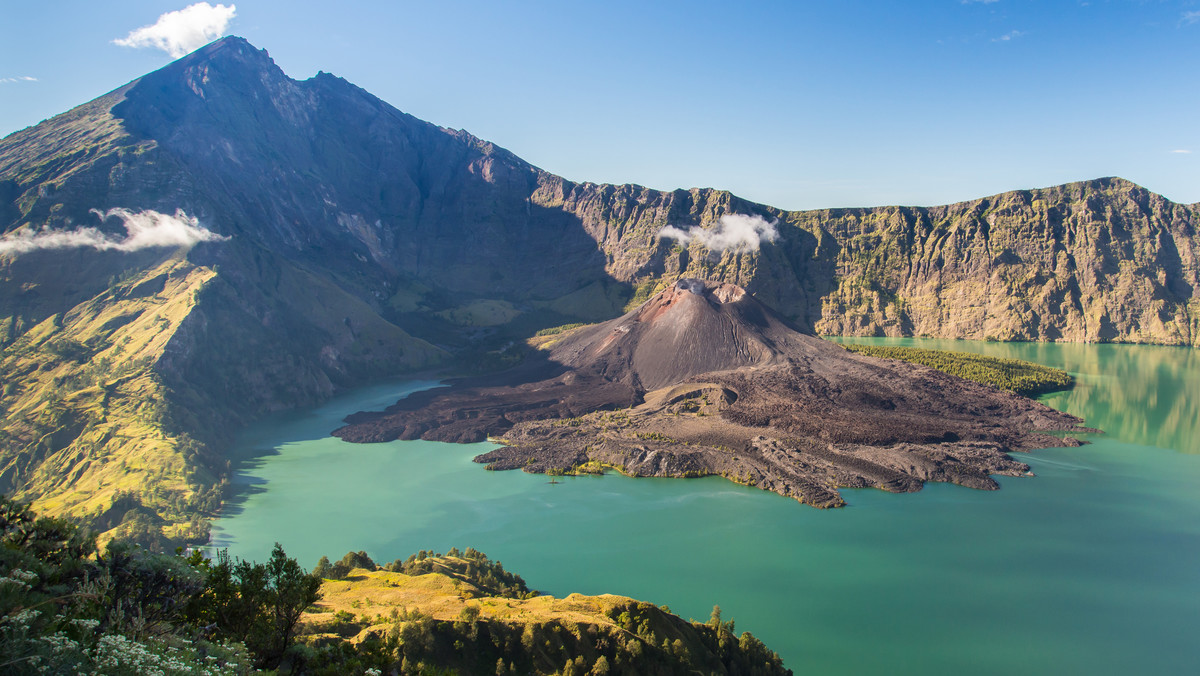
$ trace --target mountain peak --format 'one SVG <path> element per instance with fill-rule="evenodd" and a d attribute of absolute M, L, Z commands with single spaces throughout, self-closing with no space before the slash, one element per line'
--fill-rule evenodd
<path fill-rule="evenodd" d="M 222 129 L 222 138 L 256 138 L 264 133 L 251 122 L 263 111 L 255 109 L 264 104 L 285 111 L 293 118 L 304 118 L 304 106 L 300 104 L 295 82 L 278 67 L 265 50 L 256 48 L 242 37 L 228 36 L 211 43 L 135 81 L 125 95 L 125 101 L 112 111 L 136 134 L 161 141 L 172 138 L 185 142 L 197 133 L 198 127 L 215 124 Z"/>
<path fill-rule="evenodd" d="M 278 67 L 265 49 L 258 49 L 243 37 L 227 36 L 201 47 L 189 54 L 135 81 L 135 85 L 150 83 L 154 89 L 172 88 L 181 84 L 203 99 L 212 80 L 224 80 L 236 82 L 239 89 L 246 81 L 265 80 L 288 80 L 286 74 Z"/>
<path fill-rule="evenodd" d="M 208 44 L 177 60 L 174 64 L 191 64 L 202 61 L 233 58 L 238 60 L 261 59 L 274 65 L 266 50 L 257 48 L 244 38 L 232 35 L 223 37 Z"/>
<path fill-rule="evenodd" d="M 232 44 L 244 45 L 253 48 L 253 46 L 247 39 L 240 36 L 232 35 L 227 35 L 211 42 L 206 47 L 210 47 L 215 45 Z M 199 49 L 206 49 L 203 46 Z"/>
<path fill-rule="evenodd" d="M 639 383 L 650 390 L 677 384 L 697 374 L 770 364 L 785 360 L 785 351 L 798 354 L 810 351 L 810 343 L 819 339 L 803 335 L 738 285 L 685 277 L 663 290 L 637 308 L 622 316 L 563 338 L 551 351 L 551 359 L 577 370 L 604 374 L 605 378 Z"/>

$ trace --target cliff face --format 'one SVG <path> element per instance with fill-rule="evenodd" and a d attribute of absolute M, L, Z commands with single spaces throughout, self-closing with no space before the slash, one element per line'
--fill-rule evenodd
<path fill-rule="evenodd" d="M 1106 341 L 1200 345 L 1200 238 L 1196 232 L 1197 214 L 1193 208 L 1173 203 L 1123 179 L 1109 178 L 1037 190 L 1013 192 L 964 203 L 925 209 L 853 210 L 804 215 L 805 226 L 826 228 L 838 242 L 836 290 L 824 298 L 818 330 L 830 334 L 931 336 L 949 338 L 1086 342 Z"/>
<path fill-rule="evenodd" d="M 232 429 L 265 413 L 321 401 L 339 387 L 444 362 L 451 353 L 468 354 L 482 366 L 501 362 L 491 350 L 546 326 L 611 318 L 684 277 L 736 283 L 797 324 L 822 332 L 1045 340 L 1111 340 L 1200 345 L 1196 207 L 1177 205 L 1117 178 L 1015 193 L 945 207 L 786 212 L 710 189 L 672 191 L 574 182 L 546 173 L 487 141 L 417 120 L 333 75 L 293 81 L 244 39 L 225 38 L 81 107 L 0 140 L 0 360 L 5 360 L 0 489 L 39 499 L 50 513 L 104 514 L 103 524 L 121 523 L 124 492 L 153 482 L 159 495 L 142 494 L 147 523 L 178 523 L 219 480 Z M 169 461 L 135 481 L 99 481 L 86 496 L 71 487 L 112 462 L 88 455 L 84 442 L 99 424 L 135 420 L 135 437 L 167 439 Z M 755 248 L 719 250 L 659 238 L 664 226 L 710 228 L 731 213 L 774 221 L 778 237 Z M 143 391 L 164 403 L 153 417 L 89 403 L 88 386 L 118 393 L 133 374 L 159 385 Z M 125 214 L 177 214 L 207 235 L 193 239 L 138 240 Z M 135 312 L 153 322 L 120 319 Z"/>
<path fill-rule="evenodd" d="M 607 255 L 609 273 L 622 281 L 650 283 L 656 290 L 681 277 L 700 277 L 742 285 L 782 313 L 824 334 L 914 336 L 973 339 L 1090 342 L 1102 341 L 1200 345 L 1200 240 L 1196 207 L 1177 204 L 1120 178 L 1107 178 L 1037 190 L 1018 191 L 941 207 L 892 207 L 786 212 L 746 202 L 728 193 L 709 190 L 663 193 L 636 188 L 558 183 L 534 196 L 576 214 Z M 724 213 L 753 213 L 778 220 L 779 240 L 754 252 L 714 252 L 693 241 L 687 248 L 657 237 L 664 225 L 681 223 L 711 226 Z"/>
<path fill-rule="evenodd" d="M 742 286 L 788 317 L 810 327 L 819 315 L 822 297 L 833 289 L 835 250 L 827 232 L 819 227 L 797 227 L 789 221 L 793 214 L 738 198 L 725 190 L 697 189 L 663 192 L 630 185 L 620 186 L 572 183 L 561 178 L 543 175 L 532 201 L 550 208 L 559 209 L 574 215 L 605 256 L 605 273 L 633 287 L 639 301 L 683 278 L 709 279 Z M 756 215 L 778 222 L 778 240 L 755 251 L 745 249 L 711 250 L 694 241 L 686 247 L 659 236 L 667 225 L 711 228 L 726 214 Z"/>

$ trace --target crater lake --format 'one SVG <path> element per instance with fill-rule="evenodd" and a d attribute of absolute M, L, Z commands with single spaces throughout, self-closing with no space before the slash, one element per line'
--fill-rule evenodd
<path fill-rule="evenodd" d="M 991 492 L 933 483 L 914 495 L 843 489 L 848 507 L 821 511 L 774 494 L 714 477 L 681 480 L 606 476 L 562 477 L 487 471 L 471 458 L 495 445 L 409 441 L 356 445 L 328 436 L 350 412 L 380 409 L 434 381 L 407 381 L 354 390 L 316 409 L 274 417 L 249 428 L 240 436 L 235 482 L 240 490 L 213 526 L 212 544 L 242 558 L 264 560 L 276 541 L 309 568 L 324 554 L 335 560 L 349 550 L 365 550 L 380 564 L 426 549 L 477 548 L 525 578 L 531 587 L 553 595 L 614 593 L 668 606 L 683 617 L 707 619 L 715 603 L 740 631 L 752 631 L 799 673 L 1079 673 L 1182 672 L 1194 668 L 1194 630 L 1200 626 L 1200 366 L 1200 350 L 1154 346 L 845 338 L 839 341 L 949 349 L 1022 359 L 1068 370 L 1078 381 L 1072 390 L 1044 396 L 1043 401 L 1105 431 L 1080 448 L 1048 448 L 1017 456 L 1033 468 L 1036 478 L 998 478 L 1002 489 Z"/>

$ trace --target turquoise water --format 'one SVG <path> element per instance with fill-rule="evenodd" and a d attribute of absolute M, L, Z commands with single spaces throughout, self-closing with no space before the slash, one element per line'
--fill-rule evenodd
<path fill-rule="evenodd" d="M 896 495 L 870 490 L 845 491 L 848 508 L 818 511 L 779 496 L 714 478 L 686 480 L 578 477 L 550 485 L 545 477 L 515 472 L 488 472 L 470 460 L 488 444 L 465 446 L 420 441 L 356 446 L 325 436 L 347 412 L 385 406 L 405 393 L 434 383 L 405 383 L 359 390 L 315 411 L 268 420 L 245 433 L 241 447 L 248 457 L 237 478 L 251 489 L 214 527 L 214 542 L 239 556 L 263 560 L 276 540 L 305 564 L 364 548 L 380 563 L 424 549 L 475 546 L 525 577 L 531 586 L 556 595 L 618 593 L 667 605 L 682 616 L 707 619 L 713 604 L 777 650 L 797 673 L 1177 673 L 1195 670 L 1195 634 L 1200 625 L 1200 457 L 1196 402 L 1200 392 L 1200 359 L 1196 350 L 1137 346 L 1017 344 L 875 339 L 861 342 L 921 345 L 1019 357 L 1069 369 L 1081 386 L 1046 400 L 1109 432 L 1082 448 L 1043 449 L 1020 458 L 1032 464 L 1037 478 L 999 478 L 1003 489 L 992 493 L 933 483 L 917 494 Z"/>

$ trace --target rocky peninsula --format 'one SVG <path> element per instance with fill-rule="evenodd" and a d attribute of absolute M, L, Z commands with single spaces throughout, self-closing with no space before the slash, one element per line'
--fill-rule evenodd
<path fill-rule="evenodd" d="M 875 487 L 894 492 L 918 491 L 925 481 L 945 481 L 985 490 L 999 487 L 991 475 L 1028 475 L 1029 466 L 1010 457 L 1009 452 L 1080 442 L 1051 436 L 1045 432 L 1075 429 L 1082 421 L 1029 399 L 912 364 L 857 355 L 795 327 L 736 285 L 684 278 L 622 317 L 562 334 L 541 356 L 503 375 L 458 381 L 448 388 L 420 392 L 379 413 L 355 413 L 335 435 L 355 443 L 417 438 L 465 443 L 494 438 L 506 444 L 475 459 L 493 469 L 515 469 L 548 474 L 599 472 L 611 467 L 631 476 L 686 477 L 718 475 L 820 507 L 843 506 L 840 487 Z"/>

